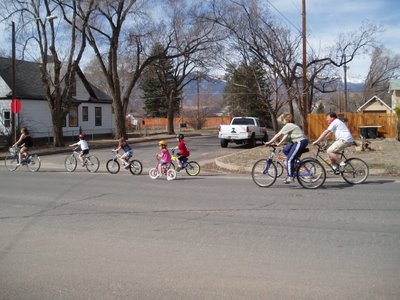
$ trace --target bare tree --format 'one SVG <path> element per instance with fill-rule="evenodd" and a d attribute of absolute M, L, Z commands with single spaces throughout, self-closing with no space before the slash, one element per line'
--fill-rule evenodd
<path fill-rule="evenodd" d="M 89 43 L 92 47 L 99 62 L 101 70 L 107 79 L 107 84 L 111 93 L 116 120 L 116 137 L 126 136 L 125 119 L 131 93 L 139 80 L 142 73 L 151 63 L 160 58 L 171 59 L 189 55 L 200 50 L 200 46 L 209 41 L 210 28 L 208 27 L 199 32 L 183 31 L 183 26 L 178 26 L 177 17 L 164 15 L 166 21 L 158 23 L 146 13 L 145 0 L 107 0 L 101 2 L 89 27 L 87 38 Z M 131 57 L 128 68 L 130 75 L 130 79 L 125 86 L 121 86 L 121 65 L 119 59 L 121 54 Z M 164 53 L 150 54 L 151 50 L 157 43 L 163 45 Z M 172 6 L 180 1 L 169 1 L 166 5 L 166 11 Z M 155 7 L 147 7 L 147 13 Z M 150 1 L 147 5 L 155 4 Z M 130 19 L 127 23 L 128 15 Z M 166 23 L 169 19 L 170 23 Z"/>
<path fill-rule="evenodd" d="M 366 101 L 375 95 L 384 100 L 388 97 L 389 81 L 393 78 L 397 78 L 400 74 L 400 55 L 398 54 L 396 55 L 390 52 L 386 49 L 382 47 L 378 47 L 373 50 L 371 57 L 371 62 L 367 76 L 365 82 L 364 97 Z"/>
<path fill-rule="evenodd" d="M 301 37 L 299 33 L 292 35 L 289 29 L 285 28 L 277 23 L 269 11 L 262 6 L 258 0 L 245 1 L 223 0 L 212 0 L 213 21 L 229 31 L 236 41 L 236 44 L 245 49 L 260 60 L 271 72 L 276 73 L 286 90 L 288 101 L 289 112 L 294 113 L 293 101 L 295 102 L 300 113 L 301 121 L 305 129 L 307 125 L 307 114 L 311 111 L 313 91 L 317 83 L 323 80 L 320 75 L 331 65 L 339 67 L 349 63 L 354 57 L 368 46 L 373 45 L 375 35 L 378 31 L 378 27 L 368 23 L 363 24 L 359 31 L 340 35 L 336 44 L 331 50 L 330 55 L 321 58 L 314 55 L 309 57 L 307 65 L 307 79 L 310 93 L 308 96 L 309 100 L 305 104 L 301 96 L 303 90 L 302 81 L 302 66 L 300 52 L 300 46 Z"/>
<path fill-rule="evenodd" d="M 25 52 L 34 47 L 36 52 L 32 53 L 39 58 L 41 65 L 40 71 L 43 85 L 51 113 L 53 128 L 53 143 L 56 147 L 64 145 L 63 130 L 63 121 L 70 108 L 76 72 L 84 51 L 86 45 L 84 35 L 78 34 L 85 31 L 90 14 L 94 5 L 94 0 L 90 0 L 83 2 L 75 0 L 63 1 L 44 0 L 40 1 L 36 0 L 29 1 L 8 1 L 5 3 L 9 14 L 9 19 L 17 19 L 20 26 L 20 30 L 25 34 L 24 47 Z M 78 11 L 80 11 L 80 18 L 78 23 Z M 64 19 L 58 21 L 56 17 Z M 72 26 L 67 26 L 68 21 Z"/>

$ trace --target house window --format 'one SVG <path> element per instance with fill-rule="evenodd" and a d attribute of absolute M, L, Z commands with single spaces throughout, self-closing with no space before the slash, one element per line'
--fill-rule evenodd
<path fill-rule="evenodd" d="M 11 127 L 11 115 L 10 111 L 4 111 L 3 117 L 4 127 L 7 128 Z"/>
<path fill-rule="evenodd" d="M 89 121 L 89 119 L 88 106 L 82 106 L 82 121 Z"/>
<path fill-rule="evenodd" d="M 69 111 L 69 126 L 72 127 L 77 127 L 78 125 L 78 107 L 76 106 L 72 106 Z"/>
<path fill-rule="evenodd" d="M 102 126 L 102 108 L 100 107 L 95 107 L 95 126 Z"/>

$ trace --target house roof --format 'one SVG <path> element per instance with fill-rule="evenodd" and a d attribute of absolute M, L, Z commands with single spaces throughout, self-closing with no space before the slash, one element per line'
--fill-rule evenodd
<path fill-rule="evenodd" d="M 18 60 L 16 62 L 16 97 L 21 99 L 42 100 L 46 99 L 45 91 L 42 84 L 40 71 L 41 63 Z M 80 102 L 81 101 L 112 103 L 112 98 L 89 82 L 87 80 L 82 71 L 78 68 L 77 76 L 84 84 L 76 84 L 75 96 L 72 97 L 74 101 Z M 0 57 L 0 76 L 10 88 L 12 85 L 12 59 L 8 58 Z M 5 98 L 11 98 L 11 93 L 2 97 Z"/>
<path fill-rule="evenodd" d="M 376 101 L 378 102 L 386 108 L 387 110 L 392 111 L 392 109 L 378 97 L 376 96 L 374 96 L 367 101 L 361 106 L 357 109 L 357 112 L 361 112 L 362 111 L 367 107 L 372 104 L 372 102 Z"/>
<path fill-rule="evenodd" d="M 398 90 L 400 90 L 400 79 L 391 79 L 389 85 L 389 91 Z"/>

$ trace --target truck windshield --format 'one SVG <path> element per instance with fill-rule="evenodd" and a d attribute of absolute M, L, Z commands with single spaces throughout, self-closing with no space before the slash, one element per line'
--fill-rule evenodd
<path fill-rule="evenodd" d="M 232 125 L 254 125 L 254 123 L 253 119 L 245 118 L 237 118 L 232 121 Z"/>

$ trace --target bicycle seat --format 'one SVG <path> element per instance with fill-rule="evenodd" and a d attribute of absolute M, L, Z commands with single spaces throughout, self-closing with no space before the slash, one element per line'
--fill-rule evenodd
<path fill-rule="evenodd" d="M 306 149 L 305 147 L 301 153 L 303 153 L 301 154 L 309 152 L 310 150 L 307 146 Z"/>

